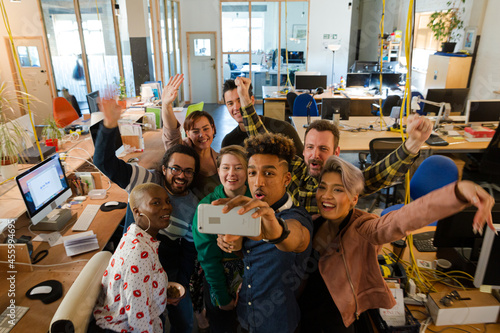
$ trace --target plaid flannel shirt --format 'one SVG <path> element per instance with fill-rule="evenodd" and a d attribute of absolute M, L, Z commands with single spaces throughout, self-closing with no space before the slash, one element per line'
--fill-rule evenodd
<path fill-rule="evenodd" d="M 367 195 L 373 193 L 402 179 L 419 154 L 413 154 L 408 151 L 403 143 L 402 145 L 382 160 L 376 164 L 368 167 L 363 172 L 365 182 L 365 186 L 363 195 Z M 305 161 L 297 155 L 293 160 L 290 169 L 292 178 L 287 190 L 292 197 L 294 204 L 305 208 L 311 214 L 315 214 L 319 213 L 315 196 L 318 185 L 318 180 L 308 174 L 307 165 Z M 241 109 L 245 127 L 248 135 L 251 136 L 267 132 L 267 130 L 258 116 L 253 105 L 251 104 Z"/>

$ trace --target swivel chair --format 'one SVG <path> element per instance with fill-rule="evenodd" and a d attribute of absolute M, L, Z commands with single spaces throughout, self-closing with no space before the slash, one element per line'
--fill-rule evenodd
<path fill-rule="evenodd" d="M 293 116 L 307 116 L 307 108 L 306 108 L 310 101 L 312 100 L 312 102 L 310 108 L 310 116 L 318 116 L 318 109 L 316 101 L 315 101 L 311 95 L 305 93 L 297 96 L 293 104 L 293 113 L 292 111 Z"/>
<path fill-rule="evenodd" d="M 286 96 L 287 102 L 289 106 L 290 112 L 292 115 L 293 113 L 293 109 L 295 100 L 297 97 L 298 96 L 297 93 L 293 92 L 288 92 Z"/>
<path fill-rule="evenodd" d="M 67 100 L 63 97 L 56 97 L 53 102 L 53 113 L 54 119 L 56 123 L 59 128 L 63 128 L 71 124 L 74 120 L 79 119 L 78 113 Z"/>

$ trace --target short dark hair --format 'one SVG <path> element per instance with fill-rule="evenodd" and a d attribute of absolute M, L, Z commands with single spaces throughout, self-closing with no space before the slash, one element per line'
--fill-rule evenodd
<path fill-rule="evenodd" d="M 186 117 L 184 123 L 183 122 L 183 127 L 186 133 L 190 130 L 191 130 L 194 125 L 194 122 L 203 117 L 206 117 L 210 124 L 213 128 L 214 132 L 214 138 L 216 133 L 216 129 L 213 117 L 207 112 L 205 111 L 193 111 Z"/>
<path fill-rule="evenodd" d="M 234 80 L 233 79 L 229 79 L 225 81 L 223 87 L 223 99 L 225 103 L 225 92 L 235 90 L 233 89 L 237 89 L 237 87 Z M 249 96 L 250 97 L 254 96 L 253 95 L 253 87 L 251 83 L 248 90 Z"/>
<path fill-rule="evenodd" d="M 323 120 L 316 120 L 311 123 L 307 129 L 304 136 L 304 144 L 308 133 L 310 130 L 314 129 L 319 132 L 321 132 L 328 131 L 332 133 L 334 137 L 334 150 L 336 150 L 338 146 L 340 137 L 340 132 L 337 126 L 330 121 L 329 120 L 325 120 L 321 119 Z"/>
<path fill-rule="evenodd" d="M 287 137 L 282 134 L 270 133 L 259 134 L 259 135 L 250 137 L 245 140 L 245 147 L 247 151 L 248 160 L 254 155 L 259 154 L 266 154 L 278 156 L 279 160 L 284 160 L 288 163 L 289 167 L 295 155 L 295 147 L 293 141 Z"/>
<path fill-rule="evenodd" d="M 155 171 L 162 175 L 163 173 L 162 167 L 167 166 L 173 154 L 178 153 L 193 157 L 195 161 L 195 173 L 198 174 L 200 167 L 200 159 L 198 153 L 192 148 L 186 145 L 179 144 L 172 147 L 166 151 L 162 159 L 160 164 Z"/>

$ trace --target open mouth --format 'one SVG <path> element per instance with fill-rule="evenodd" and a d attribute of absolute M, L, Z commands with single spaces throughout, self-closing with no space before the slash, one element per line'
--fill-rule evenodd
<path fill-rule="evenodd" d="M 323 209 L 326 210 L 332 210 L 337 206 L 333 204 L 332 203 L 324 202 L 323 202 L 322 205 Z"/>
<path fill-rule="evenodd" d="M 168 214 L 160 216 L 161 219 L 164 220 L 170 220 L 170 216 L 171 215 Z"/>
<path fill-rule="evenodd" d="M 261 191 L 257 191 L 254 193 L 254 197 L 259 200 L 263 200 L 265 197 L 265 193 L 264 193 Z"/>
<path fill-rule="evenodd" d="M 186 185 L 187 183 L 187 181 L 182 179 L 177 179 L 177 178 L 173 180 L 173 184 L 177 187 L 182 187 Z"/>

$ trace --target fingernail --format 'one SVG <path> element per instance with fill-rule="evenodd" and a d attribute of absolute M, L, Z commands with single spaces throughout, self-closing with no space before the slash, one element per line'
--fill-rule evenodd
<path fill-rule="evenodd" d="M 473 226 L 473 233 L 476 234 L 477 234 L 477 230 L 476 226 Z"/>
<path fill-rule="evenodd" d="M 481 227 L 479 230 L 478 228 L 479 234 L 481 237 L 483 234 L 483 230 Z"/>
<path fill-rule="evenodd" d="M 476 204 L 477 202 L 478 204 L 478 200 L 479 201 L 477 197 L 475 197 L 472 199 L 472 203 Z"/>

